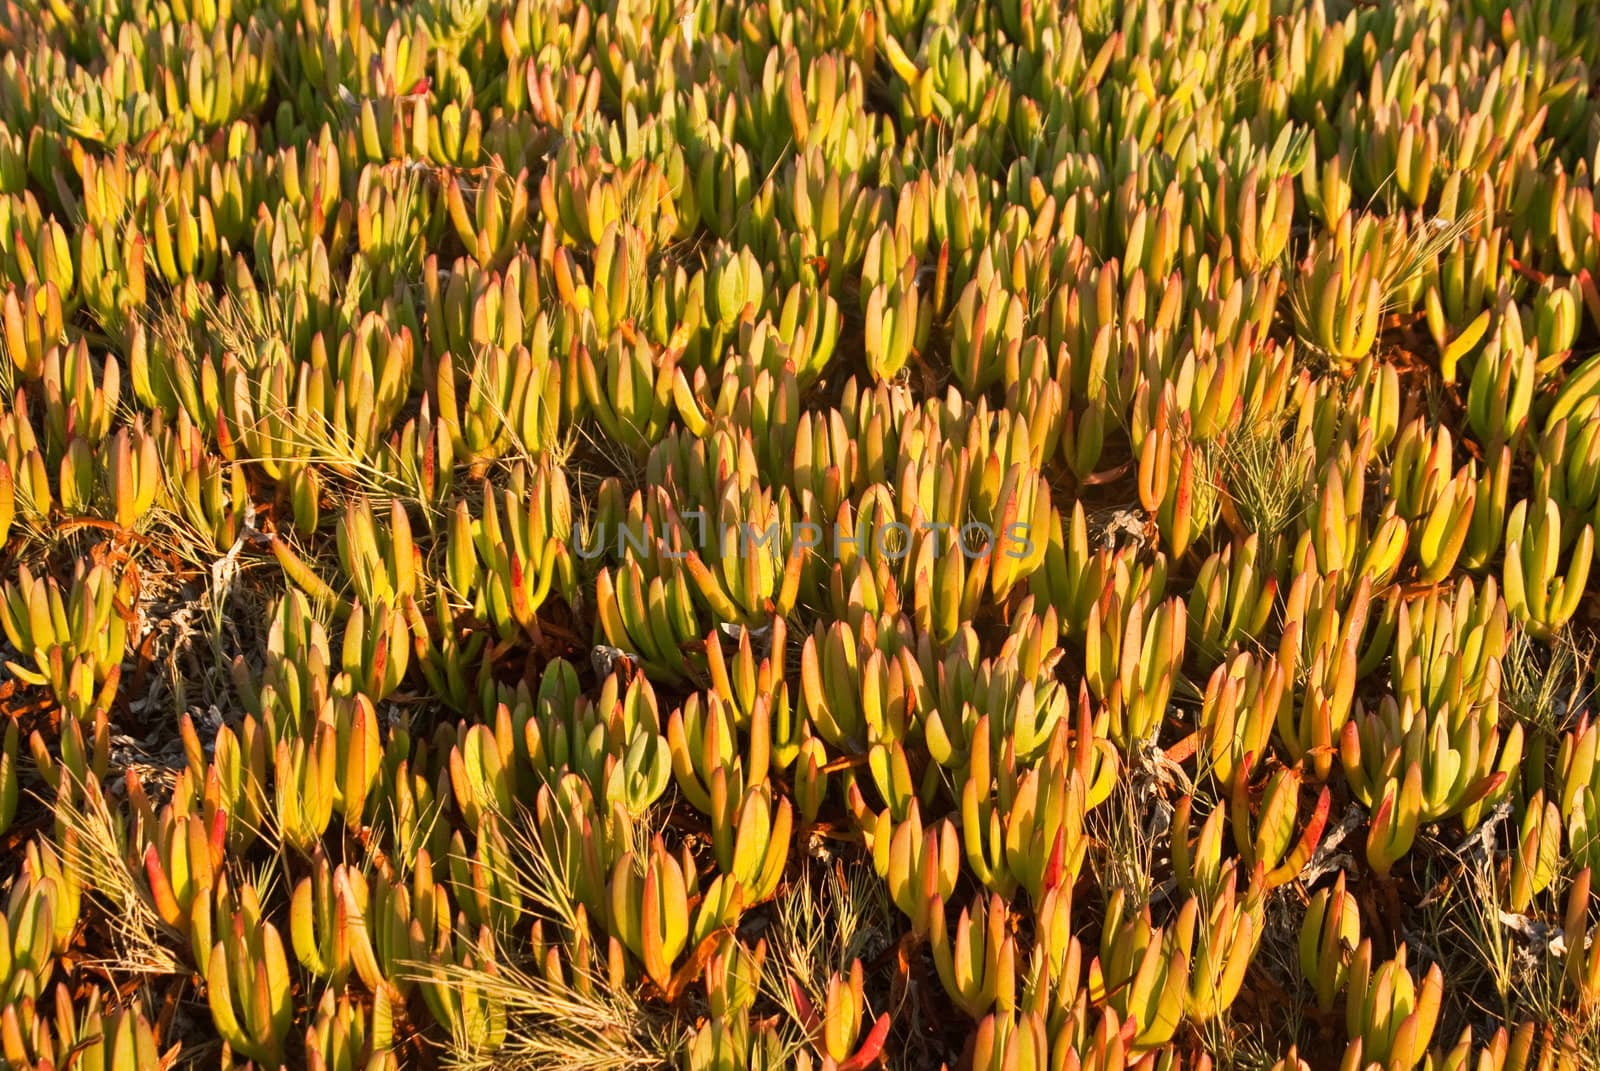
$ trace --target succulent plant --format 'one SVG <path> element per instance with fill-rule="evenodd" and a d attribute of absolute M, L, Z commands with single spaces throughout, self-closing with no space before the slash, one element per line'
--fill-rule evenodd
<path fill-rule="evenodd" d="M 535 469 L 517 468 L 510 486 L 498 492 L 486 487 L 481 517 L 474 517 L 465 500 L 457 503 L 449 532 L 446 576 L 456 592 L 470 599 L 478 616 L 493 625 L 503 639 L 518 629 L 537 634 L 537 611 L 553 589 L 559 592 L 572 586 L 573 562 L 566 543 L 571 534 L 571 507 L 565 476 L 547 464 Z"/>
<path fill-rule="evenodd" d="M 1130 754 L 1157 732 L 1184 657 L 1187 615 L 1184 604 L 1174 597 L 1155 607 L 1147 593 L 1124 603 L 1115 590 L 1108 587 L 1105 597 L 1090 610 L 1085 643 L 1086 676 L 1091 689 L 1112 711 L 1111 737 L 1125 754 Z"/>
<path fill-rule="evenodd" d="M 118 1008 L 105 1008 L 98 993 L 81 1002 L 75 1001 L 65 983 L 58 983 L 53 992 L 53 1013 L 43 998 L 24 997 L 0 1012 L 0 1058 L 13 1066 L 51 1066 L 69 1060 L 91 1071 L 120 1071 L 160 1063 L 153 1026 L 137 1004 Z"/>
<path fill-rule="evenodd" d="M 1294 297 L 1298 337 L 1335 361 L 1352 362 L 1366 356 L 1376 339 L 1385 301 L 1382 261 L 1385 253 L 1381 224 L 1373 217 L 1364 217 L 1358 222 L 1348 210 L 1330 222 L 1334 233 L 1314 245 Z"/>
<path fill-rule="evenodd" d="M 1562 520 L 1559 508 L 1548 497 L 1535 501 L 1519 500 L 1508 518 L 1505 543 L 1506 559 L 1504 574 L 1507 607 L 1521 625 L 1536 636 L 1546 637 L 1566 623 L 1575 611 L 1578 599 L 1585 586 L 1593 553 L 1593 526 L 1585 522 L 1567 557 L 1566 571 L 1559 567 L 1562 553 Z"/>
<path fill-rule="evenodd" d="M 1299 811 L 1300 772 L 1294 768 L 1280 768 L 1273 772 L 1262 789 L 1259 812 L 1252 816 L 1250 777 L 1255 756 L 1247 752 L 1233 785 L 1230 814 L 1235 841 L 1245 866 L 1262 866 L 1264 886 L 1269 889 L 1294 880 L 1315 851 L 1328 814 L 1330 798 L 1327 788 L 1323 787 L 1299 837 L 1294 834 Z"/>
<path fill-rule="evenodd" d="M 169 804 L 145 832 L 148 836 L 140 863 L 147 880 L 150 898 L 157 914 L 165 924 L 181 932 L 186 931 L 197 899 L 209 899 L 225 859 L 227 814 L 219 809 L 209 819 L 201 814 L 178 815 Z"/>
<path fill-rule="evenodd" d="M 1276 658 L 1269 657 L 1260 664 L 1249 652 L 1240 652 L 1229 663 L 1216 667 L 1205 687 L 1200 718 L 1200 731 L 1207 741 L 1207 753 L 1219 784 L 1231 789 L 1240 778 L 1246 756 L 1264 754 L 1279 711 L 1290 698 L 1284 667 Z"/>
<path fill-rule="evenodd" d="M 329 988 L 325 991 L 316 1008 L 315 1019 L 306 1029 L 306 1054 L 308 1067 L 322 1071 L 360 1066 L 376 1071 L 394 1068 L 398 1065 L 392 1049 L 393 1033 L 393 1010 L 384 994 L 375 995 L 370 1013 L 355 1002 Z"/>
<path fill-rule="evenodd" d="M 871 845 L 874 868 L 887 883 L 892 901 L 910 920 L 913 932 L 922 935 L 928 932 L 935 900 L 944 901 L 952 895 L 960 870 L 960 847 L 955 826 L 945 819 L 936 827 L 924 828 L 919 808 L 913 800 L 906 819 L 896 824 L 887 809 L 878 816 L 871 834 Z"/>
<path fill-rule="evenodd" d="M 0 921 L 0 991 L 6 993 L 8 1001 L 39 997 L 55 969 L 57 955 L 65 951 L 79 920 L 81 889 L 75 875 L 63 869 L 54 848 L 36 843 L 29 846 L 19 876 L 10 889 Z"/>
<path fill-rule="evenodd" d="M 1587 903 L 1600 850 L 1600 734 L 1586 709 L 1593 530 L 1600 525 L 1600 145 L 1593 88 L 1600 22 L 1579 0 L 1310 3 L 774 0 L 757 8 L 551 0 L 420 0 L 412 5 L 24 0 L 0 15 L 0 821 L 16 862 L 0 921 L 0 1064 L 102 1068 L 171 1062 L 172 1016 L 83 967 L 125 955 L 195 970 L 214 1020 L 185 1044 L 259 1066 L 393 1069 L 435 1044 L 444 1063 L 862 1070 L 919 1050 L 972 1070 L 1208 1068 L 1252 1031 L 1279 1068 L 1576 1069 L 1600 992 Z M 1423 882 L 1436 823 L 1476 872 L 1451 887 L 1542 948 L 1539 1018 L 1433 1042 L 1463 994 Z M 1342 1010 L 1349 1045 L 1314 1055 L 1264 1027 L 1257 952 L 1295 884 L 1308 882 L 1299 957 L 1325 1029 Z M 1425 977 L 1357 921 L 1359 901 L 1441 962 Z M 167 776 L 138 765 L 171 743 Z"/>
<path fill-rule="evenodd" d="M 280 739 L 274 757 L 274 818 L 284 840 L 301 852 L 310 852 L 326 831 L 333 814 L 337 779 L 339 775 L 337 730 L 331 721 L 320 719 L 310 740 L 300 737 Z"/>
<path fill-rule="evenodd" d="M 1299 945 L 1300 964 L 1303 975 L 1315 988 L 1319 1008 L 1331 1013 L 1337 994 L 1345 987 L 1351 962 L 1360 942 L 1360 924 L 1356 900 L 1346 889 L 1345 873 L 1341 872 L 1332 887 L 1324 887 L 1312 895 L 1300 932 Z"/>
<path fill-rule="evenodd" d="M 1209 663 L 1220 663 L 1228 650 L 1245 639 L 1259 636 L 1265 628 L 1277 591 L 1277 581 L 1264 566 L 1261 556 L 1261 541 L 1256 533 L 1215 552 L 1202 563 L 1187 601 L 1187 622 L 1192 628 L 1191 637 L 1196 654 Z"/>
<path fill-rule="evenodd" d="M 303 967 L 317 977 L 329 981 L 335 990 L 342 984 L 351 967 L 349 947 L 349 913 L 353 906 L 340 888 L 348 881 L 346 864 L 333 865 L 321 851 L 313 856 L 311 872 L 297 884 L 292 895 L 290 922 L 291 941 L 296 957 Z"/>
<path fill-rule="evenodd" d="M 475 935 L 459 924 L 455 930 L 443 928 L 420 985 L 426 1004 L 437 1022 L 446 1027 L 453 1036 L 485 1053 L 494 1053 L 506 1042 L 507 1016 L 504 998 L 490 985 L 483 985 L 472 973 L 479 972 L 492 977 L 496 972 L 493 937 L 488 927 L 483 927 Z"/>
<path fill-rule="evenodd" d="M 33 663 L 32 667 L 9 661 L 6 667 L 22 681 L 49 687 L 59 703 L 77 719 L 89 719 L 108 708 L 116 691 L 127 640 L 127 625 L 116 604 L 127 601 L 136 575 L 129 569 L 118 577 L 105 565 L 86 566 L 81 563 L 75 569 L 70 588 L 64 592 L 53 576 L 37 577 L 24 565 L 5 586 L 0 621 L 13 647 Z"/>
<path fill-rule="evenodd" d="M 1511 868 L 1505 893 L 1510 911 L 1525 912 L 1534 895 L 1549 887 L 1562 861 L 1561 843 L 1562 823 L 1561 814 L 1554 800 L 1547 800 L 1544 791 L 1540 789 L 1535 791 L 1525 805 L 1511 856 Z"/>
<path fill-rule="evenodd" d="M 744 896 L 743 888 L 729 876 L 716 876 L 703 890 L 698 887 L 698 876 L 692 860 L 675 858 L 656 837 L 641 870 L 631 851 L 619 857 L 611 875 L 609 919 L 614 935 L 644 965 L 646 976 L 664 992 L 677 992 L 673 965 L 687 949 L 699 946 L 737 910 Z M 701 896 L 699 907 L 691 914 L 688 901 L 691 892 Z"/>
<path fill-rule="evenodd" d="M 20 788 L 18 764 L 20 729 L 15 721 L 7 725 L 0 749 L 0 834 L 9 829 L 16 816 Z"/>
<path fill-rule="evenodd" d="M 1369 806 L 1382 808 L 1392 788 L 1404 784 L 1395 818 L 1409 810 L 1408 803 L 1416 803 L 1415 820 L 1431 822 L 1466 810 L 1474 817 L 1477 803 L 1497 800 L 1522 759 L 1522 726 L 1514 724 L 1502 742 L 1494 715 L 1458 714 L 1446 705 L 1431 713 L 1417 709 L 1410 699 L 1397 702 L 1388 696 L 1374 713 L 1360 712 L 1343 728 L 1339 755 L 1353 792 Z M 1414 770 L 1416 797 L 1409 795 Z"/>
<path fill-rule="evenodd" d="M 512 852 L 499 818 L 492 812 L 483 816 L 476 830 L 476 843 L 470 854 L 459 831 L 452 835 L 449 858 L 450 886 L 454 891 L 453 901 L 472 926 L 496 934 L 511 933 L 523 915 L 523 897 L 516 880 Z"/>
<path fill-rule="evenodd" d="M 239 906 L 222 914 L 217 942 L 212 945 L 204 969 L 208 1004 L 218 1031 L 227 1044 L 242 1055 L 272 1067 L 282 1061 L 283 1046 L 292 1024 L 293 1009 L 289 993 L 290 979 L 282 942 L 275 926 L 261 917 L 260 907 L 248 885 Z"/>
<path fill-rule="evenodd" d="M 848 622 L 835 622 L 824 631 L 821 627 L 805 640 L 801 658 L 799 713 L 823 740 L 839 749 L 863 749 L 871 743 L 903 740 L 919 713 L 930 706 L 923 674 L 910 643 L 912 626 L 907 618 L 876 620 L 866 615 L 854 630 Z"/>
<path fill-rule="evenodd" d="M 958 1007 L 975 1020 L 980 1019 L 992 1006 L 1008 1013 L 1016 1004 L 1016 940 L 1005 931 L 1007 904 L 998 894 L 991 894 L 987 900 L 976 899 L 972 907 L 962 910 L 953 934 L 948 930 L 943 902 L 937 902 L 931 911 L 929 941 L 940 980 Z"/>
<path fill-rule="evenodd" d="M 1349 992 L 1347 998 L 1347 1026 L 1350 1039 L 1361 1044 L 1359 1061 L 1374 1062 L 1386 1067 L 1408 1069 L 1417 1066 L 1425 1056 L 1437 1022 L 1443 986 L 1442 976 L 1437 963 L 1430 968 L 1419 989 L 1408 968 L 1405 944 L 1400 945 L 1394 958 L 1375 965 L 1370 938 L 1361 940 L 1349 969 Z"/>
<path fill-rule="evenodd" d="M 1102 993 L 1121 1018 L 1137 1023 L 1129 1047 L 1136 1052 L 1156 1049 L 1170 1039 L 1184 1017 L 1190 981 L 1190 958 L 1195 918 L 1193 908 L 1171 928 L 1153 926 L 1148 909 L 1134 909 L 1120 890 L 1111 895 L 1099 956 L 1090 965 L 1088 982 L 1092 1000 Z"/>
<path fill-rule="evenodd" d="M 1184 1005 L 1186 1017 L 1201 1024 L 1226 1013 L 1239 993 L 1256 949 L 1264 920 L 1264 888 L 1258 879 L 1262 869 L 1258 863 L 1248 888 L 1238 889 L 1239 867 L 1230 867 L 1210 909 L 1202 917 L 1198 899 L 1187 900 L 1176 924 L 1183 938 L 1189 962 L 1188 989 Z"/>
<path fill-rule="evenodd" d="M 883 1049 L 891 1023 L 889 1013 L 880 1013 L 863 1035 L 868 1010 L 864 1001 L 864 977 L 860 960 L 853 960 L 847 974 L 835 974 L 830 977 L 821 1011 L 791 977 L 789 984 L 790 996 L 796 1007 L 801 1024 L 824 1063 L 841 1071 L 859 1071 L 871 1065 Z"/>
<path fill-rule="evenodd" d="M 1567 943 L 1566 959 L 1562 982 L 1563 988 L 1573 993 L 1580 1008 L 1587 1010 L 1592 1009 L 1600 999 L 1600 954 L 1593 950 L 1587 921 L 1591 874 L 1590 868 L 1584 867 L 1577 872 L 1569 889 L 1562 929 L 1562 935 Z"/>

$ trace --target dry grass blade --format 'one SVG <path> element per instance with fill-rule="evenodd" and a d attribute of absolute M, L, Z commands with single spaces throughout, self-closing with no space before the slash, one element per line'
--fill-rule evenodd
<path fill-rule="evenodd" d="M 1500 698 L 1502 706 L 1529 728 L 1552 740 L 1571 725 L 1594 697 L 1595 650 L 1593 641 L 1581 639 L 1569 630 L 1560 631 L 1546 644 L 1537 642 L 1521 628 L 1512 628 L 1501 665 L 1502 675 Z"/>
<path fill-rule="evenodd" d="M 1229 437 L 1219 445 L 1214 468 L 1220 482 L 1220 492 L 1228 495 L 1241 521 L 1264 540 L 1270 540 L 1294 525 L 1306 508 L 1305 493 L 1311 474 L 1311 455 L 1300 441 L 1284 437 L 1280 429 L 1272 428 Z"/>
<path fill-rule="evenodd" d="M 470 1071 L 498 1068 L 510 1071 L 630 1071 L 668 1066 L 683 1043 L 669 1025 L 658 1021 L 630 995 L 609 991 L 598 984 L 591 994 L 555 983 L 502 962 L 492 968 L 473 965 L 444 965 L 429 961 L 408 961 L 400 965 L 406 976 L 417 981 L 434 981 L 474 991 L 504 1007 L 508 1025 L 504 1045 L 492 1054 L 476 1051 L 470 1040 L 457 1033 L 442 1058 L 444 1066 Z"/>
<path fill-rule="evenodd" d="M 1398 232 L 1398 246 L 1387 242 L 1386 256 L 1380 265 L 1379 278 L 1382 295 L 1382 310 L 1386 314 L 1396 311 L 1399 294 L 1438 261 L 1439 256 L 1459 240 L 1479 227 L 1482 221 L 1482 214 L 1474 210 L 1455 219 L 1414 217 L 1408 226 L 1405 215 L 1394 216 L 1392 225 Z"/>
<path fill-rule="evenodd" d="M 785 1046 L 785 1059 L 791 1059 L 808 1045 L 802 1027 L 804 1020 L 790 984 L 791 979 L 817 1005 L 826 995 L 830 979 L 835 975 L 847 976 L 853 960 L 871 961 L 891 945 L 895 928 L 883 885 L 867 865 L 836 860 L 821 863 L 808 858 L 799 875 L 785 887 L 774 903 L 775 914 L 767 934 L 769 952 L 762 971 L 761 990 L 783 1011 L 788 1029 L 779 1032 Z"/>
<path fill-rule="evenodd" d="M 172 949 L 186 947 L 186 937 L 159 918 L 144 888 L 144 883 L 127 861 L 125 849 L 127 834 L 122 819 L 113 811 L 97 783 L 80 784 L 65 767 L 60 773 L 70 786 L 60 793 L 53 810 L 64 832 L 59 850 L 62 867 L 86 891 L 91 889 L 109 904 L 113 923 L 109 928 L 116 955 L 86 959 L 86 963 L 115 974 L 157 975 L 182 973 L 185 969 Z"/>
<path fill-rule="evenodd" d="M 1154 778 L 1123 775 L 1108 800 L 1089 814 L 1090 833 L 1103 850 L 1091 855 L 1097 871 L 1098 885 L 1108 899 L 1116 889 L 1123 891 L 1132 907 L 1137 908 L 1150 902 L 1157 888 L 1153 875 L 1158 861 L 1157 853 L 1171 818 L 1172 807 L 1159 795 Z"/>
<path fill-rule="evenodd" d="M 644 1006 L 633 994 L 607 985 L 603 963 L 568 963 L 569 970 L 586 972 L 592 984 L 586 989 L 558 984 L 538 973 L 503 936 L 497 937 L 493 964 L 442 964 L 427 959 L 400 964 L 403 975 L 416 981 L 441 983 L 473 991 L 504 1008 L 507 1024 L 506 1044 L 491 1055 L 476 1051 L 461 1029 L 456 1030 L 443 1060 L 447 1066 L 464 1069 L 511 1068 L 544 1071 L 623 1071 L 664 1066 L 684 1042 L 672 1020 Z M 572 934 L 583 921 L 565 876 L 565 859 L 536 833 L 533 816 L 524 811 L 502 825 L 511 848 L 511 872 L 503 875 L 535 916 L 553 925 L 557 934 Z"/>

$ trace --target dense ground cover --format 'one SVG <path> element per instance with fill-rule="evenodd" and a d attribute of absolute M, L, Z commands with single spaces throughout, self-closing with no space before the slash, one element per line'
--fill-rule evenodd
<path fill-rule="evenodd" d="M 451 0 L 390 4 L 280 0 L 0 0 L 0 1067 L 306 1066 L 746 1069 L 1575 1068 L 1600 1063 L 1600 730 L 1589 719 L 1597 604 L 1589 573 L 1600 511 L 1599 9 L 1581 0 L 1142 0 L 1122 2 Z"/>

